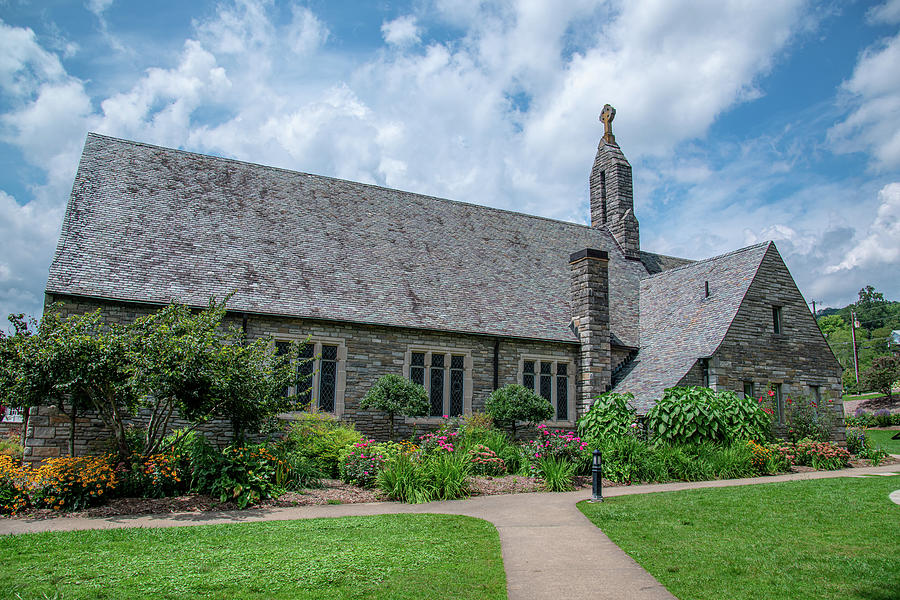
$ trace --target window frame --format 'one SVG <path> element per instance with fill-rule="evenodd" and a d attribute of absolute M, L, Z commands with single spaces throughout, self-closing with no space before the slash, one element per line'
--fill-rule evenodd
<path fill-rule="evenodd" d="M 755 385 L 754 381 L 750 380 L 743 380 L 743 392 L 745 398 L 756 399 L 755 390 Z M 748 393 L 748 388 L 749 390 L 749 396 Z"/>
<path fill-rule="evenodd" d="M 553 417 L 545 422 L 559 424 L 574 425 L 576 421 L 575 415 L 576 405 L 576 379 L 577 375 L 575 359 L 567 356 L 521 353 L 518 360 L 517 383 L 524 386 L 524 366 L 527 361 L 535 361 L 535 382 L 532 391 L 542 397 L 540 393 L 541 363 L 551 362 L 550 372 L 551 378 L 551 398 L 550 402 L 553 408 Z M 567 418 L 562 420 L 558 419 L 558 364 L 567 364 L 566 370 L 567 386 Z"/>
<path fill-rule="evenodd" d="M 24 423 L 24 411 L 7 406 L 1 422 L 5 424 L 8 423 L 13 424 L 20 423 Z"/>
<path fill-rule="evenodd" d="M 345 407 L 346 375 L 346 368 L 347 352 L 345 339 L 321 336 L 294 337 L 282 336 L 277 336 L 273 338 L 273 345 L 281 342 L 294 343 L 306 341 L 307 346 L 312 346 L 313 373 L 310 382 L 310 401 L 308 410 L 299 410 L 282 413 L 280 417 L 289 419 L 293 416 L 303 414 L 312 410 L 321 410 L 318 396 L 320 392 L 321 378 L 322 346 L 337 346 L 335 381 L 334 411 L 321 411 L 335 415 L 338 419 L 343 415 Z M 288 386 L 288 394 L 295 397 L 298 392 L 296 384 Z"/>
<path fill-rule="evenodd" d="M 429 410 L 431 399 L 431 382 L 432 368 L 432 355 L 437 354 L 444 356 L 444 364 L 441 368 L 443 372 L 443 407 L 441 416 L 425 415 L 405 418 L 407 423 L 424 423 L 440 421 L 444 415 L 450 415 L 450 396 L 452 380 L 452 356 L 463 356 L 463 404 L 460 416 L 472 415 L 473 381 L 472 377 L 473 369 L 472 350 L 456 347 L 434 346 L 417 344 L 408 345 L 404 355 L 403 374 L 404 378 L 411 380 L 412 353 L 424 353 L 424 387 L 428 398 Z"/>
<path fill-rule="evenodd" d="M 782 306 L 772 305 L 772 313 L 773 333 L 776 335 L 784 335 L 783 318 L 783 313 Z"/>

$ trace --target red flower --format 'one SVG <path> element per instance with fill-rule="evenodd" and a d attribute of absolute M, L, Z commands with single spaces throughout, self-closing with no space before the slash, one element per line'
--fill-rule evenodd
<path fill-rule="evenodd" d="M 769 397 L 773 397 L 775 396 L 775 392 L 771 390 L 767 392 L 767 393 Z"/>

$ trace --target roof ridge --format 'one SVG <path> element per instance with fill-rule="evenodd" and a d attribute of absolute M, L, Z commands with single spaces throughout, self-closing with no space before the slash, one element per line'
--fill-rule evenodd
<path fill-rule="evenodd" d="M 708 258 L 694 261 L 689 264 L 679 266 L 642 278 L 644 280 L 655 278 L 664 275 L 670 274 L 677 271 L 695 267 L 733 255 L 765 246 L 774 243 L 770 240 L 762 242 L 741 248 Z"/>
<path fill-rule="evenodd" d="M 487 210 L 547 221 L 594 231 L 603 232 L 604 229 L 595 228 L 585 224 L 531 214 L 509 209 L 500 208 L 410 191 L 335 177 L 299 171 L 232 158 L 174 148 L 111 136 L 94 132 L 88 132 L 87 137 L 93 137 L 102 138 L 136 146 L 141 146 L 189 155 L 215 159 L 228 162 L 242 164 L 264 169 L 312 177 L 394 192 L 445 202 Z"/>

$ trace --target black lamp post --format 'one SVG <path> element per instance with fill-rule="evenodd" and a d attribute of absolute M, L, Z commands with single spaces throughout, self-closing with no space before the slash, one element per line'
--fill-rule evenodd
<path fill-rule="evenodd" d="M 593 450 L 592 471 L 592 491 L 593 493 L 590 502 L 603 502 L 602 491 L 602 455 L 600 450 Z"/>

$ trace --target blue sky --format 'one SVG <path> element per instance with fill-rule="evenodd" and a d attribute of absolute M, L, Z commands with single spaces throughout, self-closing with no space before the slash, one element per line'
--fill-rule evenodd
<path fill-rule="evenodd" d="M 596 117 L 607 101 L 616 107 L 615 136 L 634 167 L 636 206 L 644 250 L 700 259 L 770 238 L 775 240 L 805 297 L 822 305 L 845 305 L 867 283 L 900 300 L 900 2 L 700 1 L 635 0 L 630 2 L 427 0 L 409 2 L 261 1 L 157 2 L 0 0 L 0 312 L 39 313 L 48 269 L 85 134 L 89 131 L 579 222 L 588 221 L 588 176 L 602 128 Z"/>

